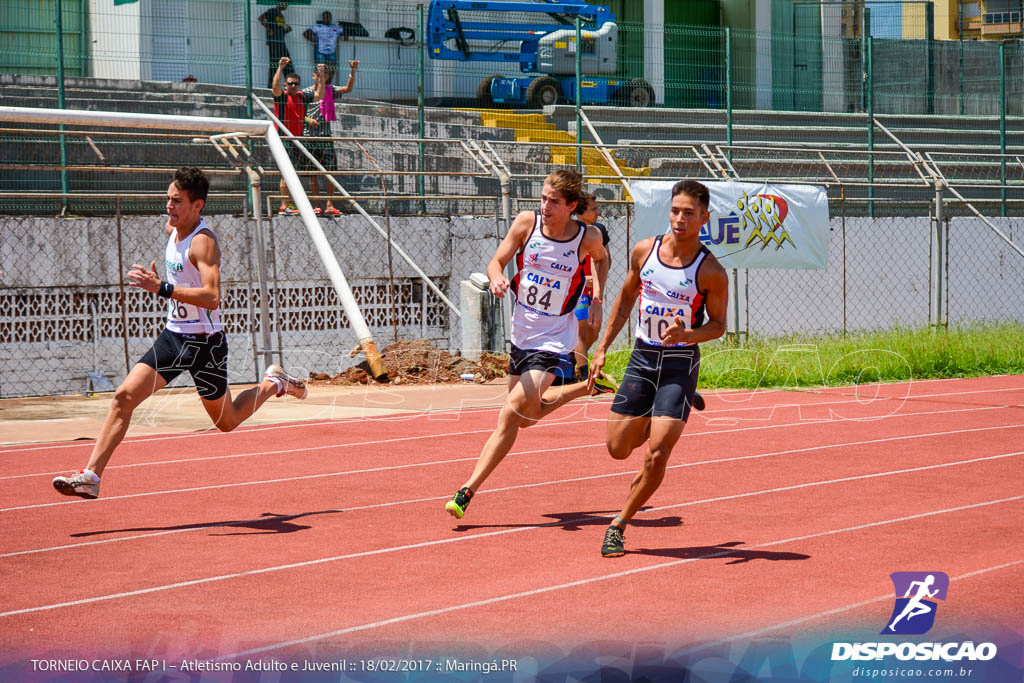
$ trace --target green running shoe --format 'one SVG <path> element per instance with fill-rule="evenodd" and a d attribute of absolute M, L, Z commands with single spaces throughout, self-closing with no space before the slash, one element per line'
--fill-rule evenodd
<path fill-rule="evenodd" d="M 606 532 L 603 544 L 601 550 L 602 556 L 610 558 L 623 556 L 625 554 L 623 529 L 613 525 L 610 525 Z"/>
<path fill-rule="evenodd" d="M 468 488 L 464 487 L 459 489 L 452 499 L 445 504 L 446 511 L 454 517 L 458 519 L 462 519 L 474 493 Z"/>

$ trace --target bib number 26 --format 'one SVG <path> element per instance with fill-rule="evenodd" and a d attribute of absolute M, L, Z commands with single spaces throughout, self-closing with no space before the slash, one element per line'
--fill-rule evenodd
<path fill-rule="evenodd" d="M 177 320 L 183 320 L 189 317 L 188 307 L 183 303 L 175 300 L 169 300 L 169 310 L 171 318 Z"/>

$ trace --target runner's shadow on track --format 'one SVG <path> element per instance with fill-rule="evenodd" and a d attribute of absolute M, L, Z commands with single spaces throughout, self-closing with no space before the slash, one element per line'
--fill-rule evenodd
<path fill-rule="evenodd" d="M 257 519 L 188 524 L 182 525 L 158 527 L 140 527 L 73 533 L 71 537 L 82 537 L 129 532 L 143 532 L 182 531 L 196 529 L 215 529 L 225 527 L 246 528 L 255 530 L 251 532 L 233 532 L 210 535 L 223 536 L 273 534 L 292 533 L 312 528 L 308 525 L 291 523 L 296 519 L 316 515 L 340 513 L 342 511 L 333 509 L 288 515 L 279 515 L 272 513 L 264 513 Z"/>
<path fill-rule="evenodd" d="M 452 530 L 459 532 L 488 528 L 560 527 L 565 531 L 580 531 L 582 527 L 597 526 L 607 526 L 618 510 L 606 511 L 584 511 L 561 513 L 544 513 L 543 517 L 557 520 L 549 523 L 476 525 L 460 524 Z M 683 522 L 680 516 L 666 516 L 658 518 L 635 518 L 630 521 L 630 526 L 647 527 L 668 527 L 681 526 Z M 641 508 L 641 512 L 649 508 Z"/>
<path fill-rule="evenodd" d="M 734 548 L 744 543 L 736 541 L 709 546 L 695 547 L 627 550 L 626 554 L 648 555 L 666 557 L 678 559 L 729 559 L 725 564 L 739 564 L 759 560 L 779 561 L 802 560 L 810 559 L 810 555 L 788 552 L 777 552 L 754 550 L 749 550 Z"/>

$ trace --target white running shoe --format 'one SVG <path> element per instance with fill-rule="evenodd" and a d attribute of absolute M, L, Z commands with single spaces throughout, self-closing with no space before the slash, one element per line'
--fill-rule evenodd
<path fill-rule="evenodd" d="M 83 498 L 92 499 L 98 498 L 100 483 L 94 481 L 84 473 L 81 469 L 78 473 L 68 476 L 61 476 L 55 477 L 52 481 L 52 485 L 59 493 L 69 496 L 78 496 Z"/>
<path fill-rule="evenodd" d="M 267 368 L 264 377 L 265 379 L 276 378 L 283 384 L 283 391 L 278 393 L 278 397 L 285 395 L 290 395 L 300 400 L 305 399 L 308 394 L 305 382 L 289 374 L 280 365 L 274 364 Z"/>

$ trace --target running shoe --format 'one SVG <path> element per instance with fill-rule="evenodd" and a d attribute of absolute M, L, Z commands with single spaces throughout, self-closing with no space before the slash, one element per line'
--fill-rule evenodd
<path fill-rule="evenodd" d="M 318 216 L 320 216 L 323 212 L 321 208 L 319 207 L 314 207 L 314 214 Z"/>
<path fill-rule="evenodd" d="M 328 205 L 325 210 L 325 214 L 330 217 L 336 217 L 340 216 L 342 212 L 332 205 Z"/>
<path fill-rule="evenodd" d="M 699 411 L 703 411 L 706 406 L 705 400 L 699 392 L 695 392 L 692 404 L 693 409 Z"/>
<path fill-rule="evenodd" d="M 276 378 L 283 384 L 283 388 L 276 396 L 280 397 L 287 394 L 295 397 L 300 400 L 305 399 L 308 393 L 305 382 L 287 373 L 280 365 L 275 364 L 268 367 L 264 375 L 264 379 Z"/>
<path fill-rule="evenodd" d="M 299 210 L 293 205 L 289 204 L 289 205 L 281 207 L 279 210 L 279 215 L 299 215 Z"/>
<path fill-rule="evenodd" d="M 610 525 L 606 532 L 601 550 L 602 556 L 610 558 L 623 556 L 625 554 L 623 529 L 613 525 Z"/>
<path fill-rule="evenodd" d="M 52 481 L 52 485 L 59 493 L 69 496 L 76 496 L 88 499 L 94 499 L 98 498 L 100 483 L 91 479 L 82 469 L 78 472 L 69 476 L 61 476 L 55 477 Z"/>
<path fill-rule="evenodd" d="M 445 504 L 446 511 L 454 517 L 458 519 L 462 519 L 474 493 L 468 488 L 464 487 L 459 489 L 452 499 Z"/>
<path fill-rule="evenodd" d="M 585 365 L 578 365 L 576 369 L 576 377 L 577 381 L 587 381 L 589 376 L 589 365 L 583 364 Z"/>
<path fill-rule="evenodd" d="M 592 395 L 596 395 L 606 393 L 611 393 L 613 394 L 617 392 L 618 386 L 614 379 L 609 375 L 603 372 L 601 372 L 594 378 L 594 390 Z"/>

